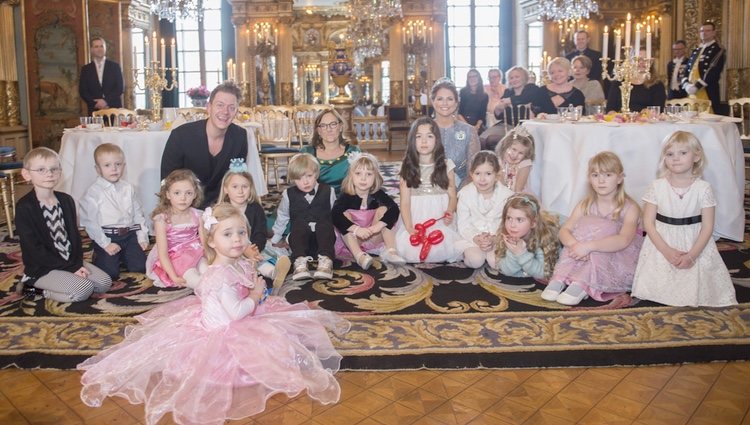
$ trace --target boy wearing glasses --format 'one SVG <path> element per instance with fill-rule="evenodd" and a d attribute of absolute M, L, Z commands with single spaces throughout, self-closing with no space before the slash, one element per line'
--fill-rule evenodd
<path fill-rule="evenodd" d="M 93 264 L 103 270 L 114 280 L 118 279 L 121 261 L 125 266 L 127 271 L 145 273 L 146 256 L 144 252 L 148 247 L 148 238 L 145 217 L 133 185 L 121 179 L 125 165 L 124 153 L 119 146 L 109 143 L 104 143 L 96 148 L 94 152 L 95 166 L 98 176 L 80 200 L 81 223 L 94 243 L 93 248 Z"/>
<path fill-rule="evenodd" d="M 60 160 L 57 153 L 48 148 L 42 147 L 31 150 L 25 157 L 21 176 L 33 185 L 33 190 L 19 200 L 16 207 L 16 227 L 20 242 L 24 267 L 24 274 L 21 281 L 24 285 L 24 293 L 28 296 L 40 294 L 47 298 L 60 302 L 75 302 L 88 299 L 94 293 L 104 293 L 110 288 L 112 280 L 103 270 L 83 260 L 83 252 L 81 239 L 77 226 L 76 206 L 71 196 L 53 190 L 60 180 L 61 172 Z"/>

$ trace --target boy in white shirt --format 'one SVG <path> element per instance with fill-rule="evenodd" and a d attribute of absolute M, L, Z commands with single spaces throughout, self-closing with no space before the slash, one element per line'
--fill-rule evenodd
<path fill-rule="evenodd" d="M 88 189 L 80 202 L 80 222 L 94 243 L 93 264 L 105 271 L 114 280 L 119 277 L 120 263 L 123 262 L 127 271 L 145 273 L 146 251 L 149 244 L 146 223 L 141 204 L 137 197 L 133 185 L 121 179 L 125 165 L 124 153 L 119 146 L 106 142 L 95 149 L 94 156 L 98 176 L 96 180 Z"/>

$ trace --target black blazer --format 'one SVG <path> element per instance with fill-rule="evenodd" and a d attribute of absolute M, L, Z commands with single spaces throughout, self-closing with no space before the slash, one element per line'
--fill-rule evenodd
<path fill-rule="evenodd" d="M 342 192 L 334 204 L 331 213 L 335 227 L 343 234 L 347 234 L 348 230 L 354 223 L 345 216 L 344 212 L 351 209 L 359 210 L 363 199 L 356 195 L 350 195 Z M 380 189 L 375 193 L 368 195 L 367 204 L 367 210 L 373 210 L 382 207 L 386 207 L 386 212 L 380 221 L 383 221 L 388 229 L 392 229 L 399 217 L 400 211 L 398 206 L 392 198 L 386 194 L 384 190 Z"/>
<path fill-rule="evenodd" d="M 89 116 L 94 111 L 95 99 L 103 98 L 111 108 L 122 108 L 122 96 L 124 88 L 123 78 L 120 65 L 115 62 L 105 59 L 105 63 L 103 72 L 102 83 L 100 84 L 96 70 L 96 66 L 93 61 L 83 66 L 81 69 L 79 81 L 79 92 L 81 99 L 87 104 Z"/>
<path fill-rule="evenodd" d="M 247 132 L 244 128 L 231 123 L 227 129 L 221 151 L 215 157 L 210 154 L 208 146 L 208 139 L 206 131 L 207 120 L 201 120 L 182 125 L 172 130 L 166 143 L 161 160 L 161 179 L 163 179 L 173 171 L 177 169 L 188 169 L 194 172 L 200 181 L 204 191 L 204 201 L 200 208 L 204 209 L 214 203 L 218 198 L 221 182 L 229 166 L 231 159 L 238 158 L 246 159 L 248 154 Z"/>
<path fill-rule="evenodd" d="M 264 249 L 267 242 L 267 225 L 265 213 L 262 206 L 256 202 L 252 202 L 247 204 L 245 211 L 245 215 L 251 228 L 249 240 L 256 246 L 261 253 Z"/>
<path fill-rule="evenodd" d="M 689 97 L 685 91 L 682 87 L 682 83 L 681 82 L 686 75 L 686 68 L 687 58 L 683 58 L 681 64 L 677 70 L 678 74 L 676 80 L 679 86 L 679 90 L 672 90 L 671 85 L 672 77 L 675 71 L 675 63 L 671 60 L 668 62 L 667 69 L 666 83 L 668 88 L 667 97 L 669 99 L 677 99 Z"/>
<path fill-rule="evenodd" d="M 29 286 L 37 279 L 54 270 L 62 270 L 74 273 L 83 266 L 83 252 L 81 239 L 77 224 L 77 219 L 75 202 L 71 196 L 62 192 L 54 192 L 62 209 L 65 226 L 71 246 L 71 251 L 68 261 L 62 258 L 55 247 L 48 227 L 42 214 L 42 210 L 34 190 L 32 190 L 19 200 L 16 206 L 16 216 L 15 223 L 20 242 L 23 263 L 25 267 L 24 274 L 31 278 L 31 282 L 25 282 Z"/>

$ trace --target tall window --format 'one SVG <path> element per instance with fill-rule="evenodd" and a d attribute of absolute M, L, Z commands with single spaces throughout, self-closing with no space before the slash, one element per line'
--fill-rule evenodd
<path fill-rule="evenodd" d="M 538 81 L 541 75 L 541 62 L 543 55 L 543 23 L 538 21 L 529 24 L 528 29 L 528 69 L 536 75 Z"/>
<path fill-rule="evenodd" d="M 191 100 L 185 93 L 188 89 L 205 84 L 210 91 L 221 82 L 223 73 L 221 18 L 221 0 L 203 0 L 204 11 L 202 23 L 195 19 L 175 19 L 178 51 L 177 63 L 179 68 L 179 106 L 191 106 Z"/>
<path fill-rule="evenodd" d="M 144 30 L 140 28 L 133 28 L 131 34 L 131 42 L 135 51 L 133 69 L 143 70 L 145 66 L 144 39 Z M 146 102 L 146 95 L 144 87 L 144 77 L 140 73 L 137 77 L 140 87 L 134 86 L 133 91 L 135 99 L 135 109 L 144 109 L 147 107 Z"/>
<path fill-rule="evenodd" d="M 464 85 L 468 69 L 477 68 L 485 81 L 487 72 L 491 69 L 500 67 L 500 5 L 498 0 L 448 0 L 448 40 L 450 65 L 449 74 L 459 87 Z"/>
<path fill-rule="evenodd" d="M 382 73 L 381 78 L 381 91 L 382 91 L 380 100 L 384 103 L 390 103 L 390 61 L 381 61 L 381 69 Z M 373 99 L 376 101 L 378 99 Z"/>

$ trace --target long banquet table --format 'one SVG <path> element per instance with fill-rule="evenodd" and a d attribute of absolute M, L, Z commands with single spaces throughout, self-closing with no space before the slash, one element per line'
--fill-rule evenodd
<path fill-rule="evenodd" d="M 97 178 L 93 153 L 96 147 L 104 143 L 112 143 L 121 147 L 125 154 L 126 164 L 123 178 L 135 186 L 149 223 L 149 214 L 156 207 L 160 181 L 161 158 L 170 130 L 153 131 L 111 128 L 94 131 L 82 129 L 66 129 L 63 135 L 60 152 L 63 172 L 61 181 L 58 185 L 58 189 L 69 194 L 77 201 L 82 197 L 87 189 Z M 259 156 L 254 131 L 247 127 L 248 143 L 248 152 L 247 163 L 259 196 L 266 195 L 267 189 Z"/>
<path fill-rule="evenodd" d="M 530 190 L 539 196 L 545 209 L 567 216 L 578 201 L 585 196 L 587 189 L 587 164 L 590 158 L 602 151 L 608 150 L 617 154 L 622 160 L 625 171 L 625 187 L 628 194 L 642 204 L 642 197 L 651 181 L 656 179 L 661 148 L 667 137 L 679 129 L 695 134 L 702 144 L 708 164 L 702 177 L 711 184 L 717 200 L 714 234 L 726 238 L 738 241 L 743 241 L 745 220 L 743 202 L 745 180 L 743 148 L 737 126 L 732 122 L 654 123 L 561 123 L 530 120 L 525 123 L 535 142 L 535 158 L 530 177 Z"/>

